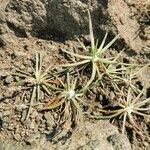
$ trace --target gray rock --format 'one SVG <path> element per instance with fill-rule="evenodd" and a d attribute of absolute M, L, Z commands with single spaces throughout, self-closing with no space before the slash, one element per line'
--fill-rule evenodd
<path fill-rule="evenodd" d="M 14 39 L 14 36 L 17 37 L 25 38 L 31 35 L 33 35 L 39 38 L 50 38 L 55 37 L 53 38 L 69 39 L 76 36 L 89 35 L 87 8 L 90 8 L 91 15 L 92 17 L 94 30 L 96 35 L 101 39 L 106 31 L 111 31 L 116 34 L 116 31 L 119 31 L 120 37 L 125 40 L 126 44 L 136 51 L 141 50 L 142 47 L 140 45 L 145 41 L 140 38 L 141 37 L 133 38 L 136 37 L 136 32 L 139 30 L 140 26 L 136 20 L 136 18 L 132 19 L 132 15 L 129 7 L 127 5 L 131 3 L 127 0 L 128 4 L 124 1 L 120 1 L 119 3 L 115 0 L 108 1 L 96 0 L 35 0 L 25 0 L 27 1 L 19 0 L 1 0 L 1 8 L 0 19 L 1 17 L 0 30 L 1 33 L 0 38 L 0 44 L 2 47 L 7 44 Z M 149 34 L 145 35 L 147 39 Z M 146 45 L 148 44 L 149 40 L 147 40 Z"/>
<path fill-rule="evenodd" d="M 46 10 L 47 4 L 47 0 L 29 0 L 25 1 L 21 0 L 14 0 L 9 2 L 6 8 L 7 14 L 7 19 L 6 17 L 7 24 L 10 30 L 14 32 L 16 36 L 21 37 L 25 37 L 27 36 L 27 32 L 42 30 L 44 28 L 46 28 L 47 24 L 47 15 L 46 17 L 47 12 Z"/>
<path fill-rule="evenodd" d="M 0 119 L 2 119 L 4 115 L 3 112 L 0 112 Z"/>
<path fill-rule="evenodd" d="M 128 139 L 123 135 L 121 135 L 118 131 L 117 127 L 116 127 L 112 125 L 107 121 L 99 121 L 94 123 L 86 122 L 84 127 L 74 131 L 71 137 L 72 138 L 65 138 L 66 142 L 57 141 L 57 143 L 53 144 L 52 142 L 46 141 L 46 139 L 45 138 L 41 140 L 41 135 L 38 133 L 33 134 L 30 138 L 28 138 L 26 142 L 30 143 L 32 145 L 26 145 L 22 143 L 24 142 L 5 141 L 5 142 L 0 141 L 0 150 L 19 150 L 19 149 L 23 150 L 27 149 L 34 150 L 67 150 L 116 150 L 131 150 L 131 146 Z"/>
<path fill-rule="evenodd" d="M 5 83 L 7 84 L 11 84 L 9 83 L 13 82 L 13 78 L 10 74 L 10 76 L 7 76 L 5 79 Z"/>
<path fill-rule="evenodd" d="M 19 141 L 21 138 L 20 134 L 14 134 L 13 138 L 17 141 Z"/>
<path fill-rule="evenodd" d="M 108 18 L 103 10 L 106 9 L 105 4 L 101 2 L 98 0 L 94 0 L 91 2 L 88 0 L 41 0 L 32 0 L 28 1 L 17 0 L 13 0 L 8 3 L 5 10 L 5 23 L 8 28 L 6 30 L 9 32 L 13 32 L 17 37 L 21 37 L 25 38 L 26 37 L 30 34 L 43 38 L 42 36 L 47 37 L 56 37 L 64 39 L 64 38 L 68 38 L 73 37 L 76 35 L 85 35 L 89 34 L 88 21 L 87 8 L 91 8 L 90 9 L 95 30 L 104 31 L 109 27 L 110 22 L 108 22 Z M 99 34 L 100 36 L 101 34 L 102 33 L 98 32 L 94 32 Z"/>
<path fill-rule="evenodd" d="M 129 140 L 124 136 L 119 133 L 117 128 L 109 123 L 108 121 L 99 121 L 96 123 L 85 122 L 85 126 L 81 129 L 73 133 L 70 139 L 69 138 L 65 144 L 66 145 L 61 145 L 61 150 L 101 150 L 131 150 L 131 146 Z M 60 148 L 58 147 L 57 147 L 58 149 Z"/>
<path fill-rule="evenodd" d="M 10 123 L 5 122 L 3 123 L 2 124 L 2 128 L 4 129 L 8 128 L 9 124 Z"/>
<path fill-rule="evenodd" d="M 34 133 L 36 134 L 33 134 L 29 137 L 31 138 L 26 139 L 26 141 L 28 144 L 32 144 L 36 142 L 34 141 L 36 141 L 40 138 L 40 134 L 38 133 Z"/>
<path fill-rule="evenodd" d="M 129 142 L 127 142 L 128 140 L 126 136 L 124 135 L 119 134 L 115 134 L 110 136 L 107 138 L 108 141 L 112 146 L 114 150 L 124 150 L 131 149 L 131 146 Z"/>
<path fill-rule="evenodd" d="M 9 110 L 3 112 L 3 116 L 7 116 L 11 115 L 12 112 Z"/>
<path fill-rule="evenodd" d="M 98 0 L 93 0 L 91 4 L 90 1 L 86 0 L 56 0 L 58 1 L 52 0 L 49 4 L 48 9 L 49 7 L 48 16 L 49 21 L 48 24 L 48 29 L 52 29 L 56 32 L 58 32 L 62 33 L 63 36 L 68 37 L 76 35 L 80 35 L 82 34 L 84 35 L 89 34 L 88 23 L 88 19 L 87 10 L 89 7 L 89 5 L 91 5 L 90 8 L 91 13 L 93 17 L 92 18 L 94 25 L 94 29 L 99 28 L 105 26 L 103 26 L 106 21 L 106 19 L 103 20 L 103 19 L 97 16 L 104 16 L 104 14 L 102 12 L 103 8 L 104 8 Z M 105 17 L 102 18 L 106 18 L 106 15 Z"/>
<path fill-rule="evenodd" d="M 51 113 L 52 112 L 46 112 L 44 115 L 44 117 L 46 121 L 46 126 L 48 130 L 52 130 L 55 123 L 54 119 Z"/>
<path fill-rule="evenodd" d="M 35 143 L 32 145 L 27 145 L 23 142 L 17 142 L 9 140 L 4 140 L 6 141 L 0 141 L 0 150 L 55 150 L 54 146 L 49 142 L 45 144 L 41 144 L 40 146 L 40 143 Z"/>

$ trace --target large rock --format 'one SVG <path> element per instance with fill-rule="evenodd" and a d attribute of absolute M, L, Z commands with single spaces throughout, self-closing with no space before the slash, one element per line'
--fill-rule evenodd
<path fill-rule="evenodd" d="M 62 144 L 61 149 L 62 150 L 67 150 L 65 149 L 72 150 L 131 150 L 131 146 L 128 139 L 123 135 L 119 134 L 118 130 L 115 126 L 111 125 L 108 121 L 99 121 L 94 123 L 86 122 L 85 121 L 85 126 L 77 132 L 73 133 L 72 137 L 67 142 L 64 146 Z M 59 150 L 59 147 L 58 148 Z"/>
<path fill-rule="evenodd" d="M 104 30 L 104 26 L 102 25 L 106 24 L 106 17 L 104 13 L 102 13 L 107 11 L 101 11 L 105 9 L 104 8 L 100 2 L 101 1 L 95 0 L 93 0 L 92 3 L 89 3 L 88 0 L 52 0 L 49 4 L 48 9 L 49 7 L 48 14 L 48 27 L 49 29 L 53 29 L 64 34 L 64 36 L 68 36 L 81 35 L 81 34 L 85 35 L 89 33 L 88 26 L 88 19 L 87 10 L 89 7 L 92 15 L 92 18 L 95 30 L 99 28 L 100 30 L 100 28 Z"/>
<path fill-rule="evenodd" d="M 62 141 L 58 141 L 54 144 L 51 143 L 51 142 L 41 139 L 43 140 L 36 140 L 36 142 L 32 143 L 31 142 L 31 146 L 27 145 L 24 145 L 24 146 L 20 143 L 19 143 L 12 141 L 0 142 L 0 146 L 1 150 L 19 150 L 19 149 L 23 150 L 27 149 L 34 150 L 79 150 L 131 150 L 131 146 L 128 139 L 123 135 L 119 134 L 119 133 L 116 127 L 111 125 L 110 124 L 108 121 L 99 121 L 96 123 L 85 122 L 85 127 L 84 127 L 81 129 L 74 131 L 72 135 L 69 139 L 67 137 L 61 138 L 63 139 L 63 143 Z"/>
<path fill-rule="evenodd" d="M 84 35 L 89 33 L 88 24 L 88 20 L 87 9 L 90 8 L 90 9 L 95 30 L 99 30 L 105 31 L 107 18 L 104 9 L 106 9 L 105 4 L 100 2 L 97 0 L 93 0 L 92 3 L 89 3 L 88 0 L 33 0 L 11 0 L 6 3 L 5 1 L 2 1 L 3 8 L 3 15 L 4 13 L 5 17 L 3 17 L 3 20 L 10 30 L 13 31 L 16 36 L 21 37 L 27 37 L 28 33 L 38 37 L 43 36 L 48 36 L 52 35 L 64 38 L 69 38 L 74 36 L 83 34 Z"/>
<path fill-rule="evenodd" d="M 133 13 L 130 8 L 126 2 L 122 1 L 119 2 L 115 0 L 111 0 L 108 5 L 108 10 L 110 17 L 111 15 L 111 20 L 115 25 L 118 31 L 118 34 L 124 39 L 126 44 L 132 49 L 136 51 L 134 52 L 139 52 L 142 48 L 143 42 L 144 42 L 138 35 L 140 31 L 140 25 L 137 20 L 133 15 Z"/>
<path fill-rule="evenodd" d="M 14 31 L 15 35 L 19 37 L 26 37 L 26 32 L 31 32 L 33 33 L 39 31 L 37 30 L 41 30 L 47 26 L 47 9 L 46 11 L 47 5 L 47 0 L 10 0 L 11 1 L 7 4 L 5 12 L 6 16 L 6 22 L 10 30 Z"/>
<path fill-rule="evenodd" d="M 110 31 L 114 34 L 119 33 L 120 37 L 124 39 L 126 45 L 128 46 L 136 52 L 142 51 L 143 46 L 148 44 L 149 40 L 146 41 L 145 39 L 149 38 L 148 33 L 143 40 L 137 33 L 140 29 L 140 25 L 137 20 L 132 13 L 136 13 L 136 11 L 130 11 L 130 7 L 128 7 L 128 2 L 124 1 L 117 2 L 116 0 L 107 1 L 99 0 L 91 0 L 93 1 L 85 0 L 1 0 L 0 13 L 0 47 L 5 46 L 7 42 L 11 41 L 12 36 L 8 35 L 2 35 L 5 33 L 9 33 L 13 34 L 17 37 L 26 38 L 30 34 L 39 38 L 49 39 L 53 39 L 58 38 L 63 40 L 82 35 L 89 35 L 87 8 L 89 8 L 91 12 L 95 34 L 101 39 L 104 35 L 106 31 Z M 113 34 L 109 34 L 110 40 L 112 39 L 111 35 Z M 119 44 L 123 46 L 123 43 Z"/>

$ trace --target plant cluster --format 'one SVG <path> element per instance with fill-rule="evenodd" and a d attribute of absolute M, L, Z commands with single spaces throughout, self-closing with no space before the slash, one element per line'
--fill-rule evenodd
<path fill-rule="evenodd" d="M 109 43 L 105 45 L 106 40 L 108 33 L 106 33 L 101 43 L 95 41 L 90 13 L 88 10 L 89 21 L 90 41 L 91 43 L 89 47 L 85 46 L 78 38 L 78 40 L 82 48 L 87 54 L 80 54 L 72 52 L 66 50 L 62 50 L 65 54 L 73 58 L 77 58 L 75 62 L 72 62 L 60 65 L 56 65 L 65 71 L 55 73 L 51 73 L 51 65 L 47 70 L 42 69 L 42 61 L 40 53 L 36 53 L 36 60 L 35 67 L 32 74 L 18 70 L 15 75 L 20 77 L 22 79 L 20 82 L 23 86 L 27 86 L 31 91 L 31 97 L 28 112 L 26 119 L 30 118 L 30 109 L 34 106 L 32 102 L 36 99 L 39 102 L 41 95 L 40 97 L 42 91 L 49 96 L 54 95 L 42 110 L 60 110 L 60 115 L 63 121 L 64 122 L 68 120 L 78 125 L 83 121 L 84 114 L 90 118 L 101 119 L 109 119 L 117 117 L 123 122 L 123 126 L 122 133 L 124 133 L 126 124 L 129 121 L 133 128 L 138 132 L 141 131 L 135 121 L 137 118 L 137 116 L 150 117 L 148 113 L 150 109 L 149 105 L 150 101 L 150 98 L 144 98 L 144 92 L 145 88 L 141 89 L 139 85 L 135 82 L 138 77 L 141 70 L 149 66 L 149 64 L 142 67 L 140 65 L 128 64 L 121 61 L 121 55 L 124 50 L 122 50 L 117 56 L 111 57 L 107 57 L 106 53 L 119 36 L 114 37 Z M 106 106 L 102 105 L 102 107 L 98 108 L 99 112 L 98 114 L 93 112 L 89 113 L 85 112 L 84 109 L 86 107 L 90 107 L 87 100 L 87 91 L 94 87 L 98 88 L 101 94 L 104 98 L 110 105 Z M 81 81 L 83 75 L 87 74 L 87 67 L 88 69 L 88 75 L 83 85 L 78 82 Z M 80 74 L 75 73 L 69 72 L 69 68 L 78 68 Z M 115 95 L 113 98 L 109 95 L 112 90 Z"/>
<path fill-rule="evenodd" d="M 52 83 L 53 75 L 52 77 L 49 73 L 49 71 L 51 67 L 50 65 L 46 70 L 43 71 L 42 68 L 42 60 L 41 55 L 40 53 L 36 53 L 36 55 L 35 68 L 32 68 L 32 73 L 30 73 L 17 69 L 16 68 L 16 73 L 12 74 L 21 78 L 22 79 L 18 81 L 18 84 L 22 86 L 27 86 L 25 87 L 29 90 L 31 90 L 31 96 L 28 113 L 27 114 L 26 119 L 28 119 L 31 111 L 31 109 L 35 98 L 38 102 L 39 101 L 41 97 L 41 93 L 42 91 L 47 93 L 49 95 L 51 94 L 50 89 L 55 89 L 55 87 L 50 83 Z M 24 97 L 24 94 L 23 95 Z"/>

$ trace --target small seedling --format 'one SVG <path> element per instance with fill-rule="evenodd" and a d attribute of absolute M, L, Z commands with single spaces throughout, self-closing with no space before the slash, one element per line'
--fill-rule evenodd
<path fill-rule="evenodd" d="M 67 79 L 65 84 L 60 78 L 59 80 L 61 84 L 61 85 L 58 90 L 54 93 L 58 95 L 54 98 L 55 99 L 49 102 L 51 103 L 47 104 L 47 107 L 43 108 L 43 110 L 47 110 L 54 109 L 60 107 L 63 109 L 62 113 L 60 114 L 64 114 L 64 118 L 68 118 L 71 117 L 73 122 L 75 122 L 77 124 L 82 123 L 83 121 L 82 108 L 81 110 L 80 104 L 84 104 L 83 103 L 82 97 L 84 94 L 77 90 L 77 78 L 70 78 L 69 73 L 67 73 Z"/>
<path fill-rule="evenodd" d="M 122 76 L 126 73 L 126 69 L 127 70 L 129 66 L 124 66 L 127 65 L 127 64 L 122 63 L 122 66 L 121 63 L 116 64 L 117 63 L 113 64 L 103 65 L 102 69 L 100 65 L 99 67 L 99 71 L 100 73 L 99 77 L 95 83 L 98 84 L 96 83 L 100 83 L 100 86 L 105 87 L 104 85 L 107 84 L 106 81 L 110 83 L 108 84 L 111 84 L 114 89 L 118 89 L 118 85 L 119 81 L 117 80 L 121 79 L 119 80 L 123 79 L 120 77 Z M 124 49 L 112 60 L 115 62 L 117 62 L 117 60 L 121 55 L 124 50 Z"/>
<path fill-rule="evenodd" d="M 144 91 L 144 89 L 136 96 L 132 94 L 134 92 L 130 86 L 129 86 L 127 94 L 127 97 L 125 93 L 124 96 L 117 102 L 115 102 L 115 107 L 113 108 L 120 108 L 118 109 L 110 110 L 100 109 L 100 112 L 102 112 L 106 114 L 105 116 L 91 116 L 92 118 L 101 119 L 110 119 L 116 117 L 123 118 L 123 126 L 122 131 L 123 135 L 125 132 L 125 128 L 127 120 L 128 119 L 131 124 L 136 131 L 141 134 L 139 131 L 141 131 L 137 124 L 136 123 L 134 119 L 137 115 L 139 116 L 146 117 L 150 118 L 150 115 L 147 113 L 146 112 L 150 110 L 150 106 L 149 108 L 150 102 L 150 98 L 149 98 L 142 100 L 142 96 Z M 107 115 L 110 114 L 112 115 Z M 147 106 L 149 107 L 146 107 Z"/>
<path fill-rule="evenodd" d="M 74 63 L 72 63 L 61 65 L 59 66 L 64 67 L 73 67 L 81 65 L 90 64 L 92 67 L 92 71 L 90 79 L 87 83 L 84 88 L 86 90 L 87 88 L 92 82 L 95 78 L 97 73 L 99 75 L 101 74 L 99 70 L 99 65 L 102 68 L 108 64 L 113 64 L 117 62 L 113 60 L 115 59 L 113 58 L 106 58 L 103 56 L 104 54 L 117 39 L 118 37 L 118 35 L 110 42 L 105 46 L 104 46 L 107 36 L 107 32 L 104 37 L 104 38 L 101 43 L 99 47 L 98 44 L 98 40 L 96 43 L 95 41 L 93 33 L 92 23 L 91 18 L 90 12 L 88 10 L 89 20 L 89 26 L 90 36 L 91 44 L 90 48 L 87 47 L 78 39 L 83 49 L 84 50 L 89 52 L 89 54 L 87 55 L 82 55 L 71 52 L 65 50 L 61 50 L 64 52 L 74 57 L 81 59 L 82 60 Z"/>
<path fill-rule="evenodd" d="M 26 118 L 27 119 L 28 119 L 31 111 L 31 108 L 33 104 L 34 99 L 37 99 L 35 100 L 39 101 L 41 97 L 41 93 L 42 91 L 47 93 L 49 95 L 51 94 L 50 89 L 55 89 L 55 87 L 51 85 L 52 80 L 52 76 L 49 75 L 48 71 L 50 70 L 51 66 L 50 66 L 44 71 L 42 71 L 42 60 L 41 55 L 40 53 L 36 53 L 36 57 L 35 70 L 33 67 L 33 72 L 31 73 L 26 72 L 19 70 L 16 69 L 16 72 L 18 73 L 12 74 L 19 77 L 23 79 L 18 82 L 20 83 L 24 86 L 28 87 L 27 88 L 32 90 L 31 97 L 30 101 L 29 108 Z"/>
<path fill-rule="evenodd" d="M 135 93 L 138 93 L 142 91 L 137 87 L 138 86 L 134 84 L 133 81 L 135 81 L 139 76 L 140 78 L 140 73 L 146 68 L 150 66 L 150 64 L 143 65 L 139 65 L 142 67 L 140 67 L 137 65 L 132 65 L 132 64 L 129 66 L 123 66 L 124 69 L 121 70 L 122 74 L 121 72 L 121 76 L 116 76 L 115 78 L 117 83 L 119 84 L 121 82 L 125 84 L 125 86 L 130 86 Z"/>

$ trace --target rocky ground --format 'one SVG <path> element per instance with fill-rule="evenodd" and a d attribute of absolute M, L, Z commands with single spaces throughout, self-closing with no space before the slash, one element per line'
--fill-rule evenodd
<path fill-rule="evenodd" d="M 22 93 L 17 91 L 15 83 L 16 78 L 10 74 L 16 67 L 26 71 L 31 72 L 31 60 L 33 58 L 35 51 L 40 51 L 43 56 L 44 67 L 46 67 L 52 63 L 60 63 L 60 60 L 65 62 L 64 58 L 60 53 L 60 49 L 74 50 L 74 46 L 78 50 L 80 47 L 76 37 L 88 45 L 89 41 L 89 34 L 87 8 L 90 8 L 92 19 L 95 37 L 101 40 L 107 31 L 109 34 L 107 41 L 112 39 L 116 34 L 119 34 L 119 39 L 113 46 L 109 53 L 116 54 L 124 48 L 126 48 L 122 55 L 124 61 L 141 64 L 147 64 L 150 60 L 150 3 L 145 3 L 149 0 L 119 0 L 121 1 L 113 0 L 43 0 L 0 0 L 0 150 L 26 149 L 53 150 L 124 150 L 128 149 L 143 150 L 150 150 L 150 137 L 149 139 L 150 128 L 149 124 L 150 120 L 148 119 L 141 124 L 146 135 L 146 138 L 142 139 L 133 134 L 127 136 L 120 133 L 116 124 L 112 124 L 108 121 L 98 121 L 85 118 L 85 122 L 83 127 L 78 127 L 68 132 L 67 127 L 59 136 L 53 137 L 57 122 L 57 113 L 48 111 L 46 112 L 38 112 L 37 108 L 33 109 L 29 120 L 24 122 L 23 119 L 26 109 L 27 100 L 22 99 Z M 141 73 L 141 81 L 146 85 L 148 98 L 150 95 L 150 69 L 148 69 Z"/>

